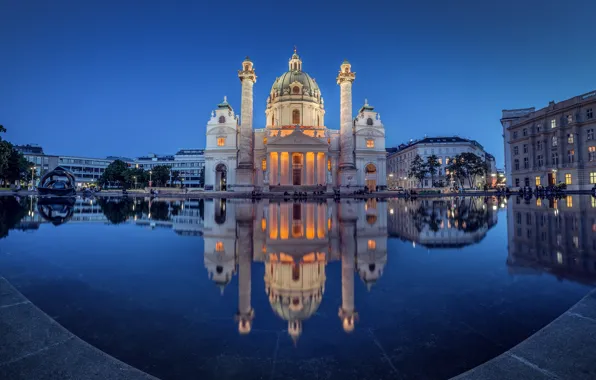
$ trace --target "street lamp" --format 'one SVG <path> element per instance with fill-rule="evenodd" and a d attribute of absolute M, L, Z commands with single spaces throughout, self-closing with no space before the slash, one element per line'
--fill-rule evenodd
<path fill-rule="evenodd" d="M 35 165 L 32 165 L 31 168 L 32 173 L 31 176 L 31 188 L 33 191 L 34 185 L 34 177 Z"/>
<path fill-rule="evenodd" d="M 149 187 L 152 187 L 152 180 L 151 179 L 152 171 L 150 170 L 149 172 L 150 176 Z"/>
<path fill-rule="evenodd" d="M 134 176 L 133 177 L 135 181 L 135 190 L 137 187 L 137 178 L 138 177 Z"/>

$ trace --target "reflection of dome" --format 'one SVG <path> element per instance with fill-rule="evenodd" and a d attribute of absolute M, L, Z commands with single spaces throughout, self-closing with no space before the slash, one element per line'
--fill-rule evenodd
<path fill-rule="evenodd" d="M 288 332 L 295 342 L 302 331 L 302 321 L 311 317 L 317 310 L 321 302 L 324 291 L 325 278 L 325 253 L 310 253 L 298 258 L 282 253 L 278 254 L 270 254 L 266 266 L 265 281 L 266 289 L 272 309 L 281 318 L 288 321 Z"/>

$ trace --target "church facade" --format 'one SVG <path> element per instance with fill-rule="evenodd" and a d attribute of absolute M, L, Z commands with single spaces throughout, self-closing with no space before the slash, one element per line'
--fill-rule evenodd
<path fill-rule="evenodd" d="M 328 191 L 335 189 L 350 191 L 367 187 L 371 190 L 386 190 L 386 168 L 385 129 L 378 113 L 366 101 L 354 118 L 352 111 L 352 85 L 356 77 L 348 60 L 342 63 L 336 80 L 341 89 L 339 130 L 325 127 L 325 112 L 324 99 L 316 81 L 303 71 L 303 62 L 295 51 L 288 63 L 288 70 L 275 80 L 266 101 L 266 125 L 262 128 L 253 128 L 253 88 L 257 78 L 252 61 L 247 56 L 238 72 L 241 83 L 241 113 L 237 114 L 225 98 L 212 113 L 206 129 L 205 172 L 205 191 L 280 191 L 309 190 L 324 187 Z"/>

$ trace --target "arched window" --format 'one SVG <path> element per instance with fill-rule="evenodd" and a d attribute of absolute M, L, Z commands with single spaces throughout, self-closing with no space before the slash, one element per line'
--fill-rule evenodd
<path fill-rule="evenodd" d="M 219 123 L 225 123 L 226 121 L 226 120 L 225 116 L 220 116 L 219 119 Z"/>
<path fill-rule="evenodd" d="M 295 124 L 300 124 L 300 111 L 298 110 L 293 110 L 292 115 L 292 123 Z"/>
<path fill-rule="evenodd" d="M 367 123 L 365 123 L 369 126 L 372 126 L 373 124 L 373 120 L 372 118 L 368 118 L 367 121 Z"/>
<path fill-rule="evenodd" d="M 292 90 L 292 93 L 295 94 L 299 94 L 300 92 L 300 90 L 298 86 L 294 86 Z"/>
<path fill-rule="evenodd" d="M 320 118 L 321 117 L 317 116 L 317 126 L 320 126 Z"/>

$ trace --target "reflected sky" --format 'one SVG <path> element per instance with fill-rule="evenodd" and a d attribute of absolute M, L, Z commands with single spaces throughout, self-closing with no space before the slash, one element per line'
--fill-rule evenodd
<path fill-rule="evenodd" d="M 596 281 L 596 203 L 593 197 L 573 196 L 557 200 L 512 198 L 464 198 L 306 203 L 230 200 L 168 200 L 105 198 L 52 202 L 30 198 L 0 197 L 0 273 L 42 309 L 80 337 L 120 359 L 164 379 L 189 378 L 301 378 L 305 376 L 332 378 L 383 378 L 442 379 L 459 373 L 502 353 L 548 323 L 584 296 Z"/>

